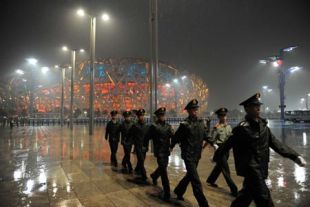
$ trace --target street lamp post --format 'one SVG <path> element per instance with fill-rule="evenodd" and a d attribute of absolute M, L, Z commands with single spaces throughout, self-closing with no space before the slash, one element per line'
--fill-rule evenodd
<path fill-rule="evenodd" d="M 78 16 L 83 16 L 87 15 L 90 19 L 90 86 L 89 105 L 89 135 L 93 135 L 94 115 L 94 87 L 95 67 L 95 50 L 96 30 L 96 18 L 95 16 L 91 16 L 85 13 L 85 11 L 81 9 L 80 8 L 77 12 Z M 110 18 L 108 14 L 103 14 L 101 17 L 103 21 L 109 21 Z"/>
<path fill-rule="evenodd" d="M 177 85 L 179 81 L 176 77 L 173 81 L 174 90 L 175 108 L 176 116 L 178 116 L 178 92 Z"/>
<path fill-rule="evenodd" d="M 70 102 L 70 129 L 73 130 L 73 112 L 74 96 L 74 87 L 75 73 L 76 57 L 76 52 L 77 51 L 73 50 L 71 52 L 71 62 L 72 66 L 71 73 L 71 85 Z"/>
<path fill-rule="evenodd" d="M 153 105 L 156 111 L 157 107 L 158 91 L 157 87 L 158 83 L 158 1 L 156 0 L 150 0 L 149 4 L 150 4 L 149 18 L 150 20 L 150 41 L 151 57 L 150 64 L 151 62 L 150 75 L 150 117 L 153 111 Z M 154 100 L 153 102 L 153 98 L 154 96 Z"/>
<path fill-rule="evenodd" d="M 65 68 L 63 67 L 61 67 L 61 90 L 62 88 L 61 93 L 61 102 L 60 117 L 61 127 L 63 127 L 64 123 L 64 89 L 65 73 Z"/>
<path fill-rule="evenodd" d="M 280 49 L 279 58 L 279 60 L 278 60 L 280 64 L 279 65 L 279 82 L 280 100 L 280 106 L 281 116 L 281 120 L 284 121 L 285 119 L 285 114 L 284 112 L 286 107 L 285 102 L 285 86 L 286 80 L 284 68 L 282 63 L 283 61 L 284 53 L 283 49 Z"/>
<path fill-rule="evenodd" d="M 34 97 L 33 95 L 34 91 L 33 74 L 34 76 L 33 68 L 37 63 L 38 62 L 37 59 L 33 58 L 28 58 L 27 61 L 31 66 L 31 74 L 30 81 L 29 85 L 30 83 L 29 98 L 29 116 L 31 117 L 33 115 L 34 109 L 33 105 L 34 103 Z"/>
<path fill-rule="evenodd" d="M 70 128 L 72 131 L 73 127 L 73 115 L 74 107 L 73 109 L 74 101 L 74 85 L 75 77 L 76 59 L 76 49 L 71 49 L 71 54 L 70 61 L 72 66 L 71 69 L 71 80 L 70 91 L 71 89 L 70 96 Z M 67 46 L 63 46 L 62 49 L 63 51 L 67 51 L 69 50 Z M 79 49 L 80 53 L 82 53 L 86 51 L 83 49 Z"/>
<path fill-rule="evenodd" d="M 278 76 L 279 84 L 280 100 L 280 104 L 279 106 L 281 114 L 282 115 L 280 117 L 283 122 L 285 119 L 285 114 L 284 112 L 286 107 L 285 102 L 285 92 L 286 76 L 288 72 L 291 72 L 292 73 L 300 69 L 300 67 L 292 67 L 288 69 L 285 69 L 283 65 L 284 56 L 284 52 L 290 52 L 297 48 L 297 46 L 295 46 L 291 47 L 283 48 L 279 50 L 279 54 L 276 56 L 268 57 L 267 60 L 260 60 L 259 62 L 263 64 L 265 64 L 269 62 L 271 62 L 274 67 L 278 67 Z"/>
<path fill-rule="evenodd" d="M 89 112 L 89 135 L 93 135 L 94 114 L 94 88 L 95 64 L 95 46 L 96 28 L 96 17 L 91 17 L 91 24 L 90 31 L 91 29 L 90 36 L 90 62 L 91 60 L 90 67 L 90 86 L 89 105 L 90 103 Z"/>

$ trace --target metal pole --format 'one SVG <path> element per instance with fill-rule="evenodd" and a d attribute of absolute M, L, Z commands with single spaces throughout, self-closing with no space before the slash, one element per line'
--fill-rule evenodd
<path fill-rule="evenodd" d="M 175 98 L 174 96 L 175 100 L 175 111 L 177 117 L 178 115 L 178 96 L 176 86 L 177 85 L 173 84 L 174 86 L 174 92 Z"/>
<path fill-rule="evenodd" d="M 29 117 L 32 117 L 33 115 L 34 109 L 33 111 L 34 106 L 33 108 L 34 98 L 33 94 L 34 92 L 34 77 L 33 79 L 34 75 L 33 68 L 31 68 L 30 86 L 29 95 Z"/>
<path fill-rule="evenodd" d="M 279 105 L 281 112 L 281 121 L 284 121 L 285 119 L 285 113 L 284 113 L 286 105 L 285 104 L 285 81 L 286 77 L 285 72 L 283 69 L 284 68 L 280 68 L 279 75 L 279 83 L 280 99 L 280 107 Z"/>
<path fill-rule="evenodd" d="M 89 105 L 89 135 L 93 135 L 93 131 L 94 115 L 94 85 L 95 67 L 95 47 L 96 29 L 96 19 L 95 17 L 91 17 L 91 24 L 90 43 L 90 57 L 91 61 L 90 66 L 90 86 Z"/>
<path fill-rule="evenodd" d="M 60 116 L 61 115 L 60 119 L 61 123 L 61 127 L 63 127 L 64 121 L 64 85 L 65 73 L 65 69 L 63 68 L 61 68 L 61 89 L 62 87 L 61 94 L 61 112 Z"/>
<path fill-rule="evenodd" d="M 150 0 L 149 5 L 149 19 L 150 39 L 150 54 L 151 52 L 150 59 L 149 77 L 150 95 L 149 106 L 150 120 L 153 120 L 151 119 L 153 108 L 153 73 L 154 69 L 153 58 L 153 23 L 154 19 L 153 14 L 153 0 Z"/>
<path fill-rule="evenodd" d="M 158 98 L 158 0 L 154 0 L 154 31 L 153 29 L 154 35 L 153 34 L 154 40 L 154 76 L 154 105 L 155 111 L 158 107 L 157 108 Z"/>
<path fill-rule="evenodd" d="M 73 130 L 73 112 L 74 96 L 74 87 L 75 73 L 76 57 L 76 52 L 77 51 L 73 50 L 71 52 L 71 62 L 72 66 L 71 73 L 71 92 L 70 96 L 71 94 L 70 101 L 70 129 Z"/>
<path fill-rule="evenodd" d="M 158 1 L 156 0 L 150 0 L 150 40 L 151 44 L 150 48 L 151 50 L 151 58 L 150 63 L 151 61 L 150 82 L 150 91 L 151 89 L 150 98 L 150 115 L 153 111 L 153 105 L 156 111 L 157 107 L 158 97 L 158 89 L 157 91 L 158 83 Z M 153 92 L 154 94 L 154 102 L 153 99 Z"/>
<path fill-rule="evenodd" d="M 279 54 L 279 58 L 282 62 L 279 67 L 279 82 L 280 100 L 280 105 L 281 117 L 280 115 L 281 121 L 285 121 L 285 107 L 286 109 L 285 100 L 285 85 L 286 77 L 285 70 L 283 66 L 283 59 L 284 53 L 283 49 L 280 49 Z"/>

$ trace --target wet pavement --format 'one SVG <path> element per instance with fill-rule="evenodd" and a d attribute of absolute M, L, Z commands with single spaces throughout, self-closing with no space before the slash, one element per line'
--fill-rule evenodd
<path fill-rule="evenodd" d="M 118 206 L 174 206 L 175 203 L 165 203 L 153 195 L 159 192 L 161 188 L 150 185 L 142 186 L 126 181 L 133 176 L 124 174 L 109 165 L 109 150 L 108 143 L 103 139 L 104 127 L 96 127 L 93 137 L 88 136 L 88 127 L 79 125 L 72 132 L 66 127 L 62 128 L 55 126 L 16 127 L 11 130 L 7 128 L 0 128 L 0 206 L 36 206 L 40 207 L 51 206 L 63 207 L 88 206 L 94 207 L 103 206 L 113 207 Z M 266 182 L 270 188 L 273 199 L 276 206 L 310 206 L 310 167 L 302 168 L 290 161 L 272 152 L 269 173 L 269 178 Z M 210 160 L 214 150 L 207 147 L 204 151 L 198 169 L 203 186 L 204 192 L 211 206 L 229 206 L 233 198 L 229 194 L 229 189 L 221 175 L 217 182 L 220 188 L 213 188 L 204 183 L 214 165 Z M 275 134 L 279 139 L 292 147 L 310 162 L 310 125 L 300 124 L 286 125 L 283 129 L 280 124 L 271 122 L 270 126 Z M 177 147 L 170 158 L 168 172 L 172 191 L 185 173 L 185 166 L 180 156 L 180 152 Z M 156 168 L 156 161 L 150 152 L 146 159 L 146 168 L 148 175 Z M 232 172 L 232 176 L 239 188 L 241 188 L 242 178 L 236 176 L 233 160 L 233 156 L 230 156 L 229 164 Z M 188 206 L 198 206 L 193 196 L 190 185 L 184 197 L 188 200 Z M 118 151 L 119 164 L 123 156 L 123 150 L 121 146 Z M 134 153 L 131 162 L 136 163 Z"/>

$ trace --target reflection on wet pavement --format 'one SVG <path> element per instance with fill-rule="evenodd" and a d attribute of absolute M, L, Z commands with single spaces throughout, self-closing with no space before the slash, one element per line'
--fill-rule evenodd
<path fill-rule="evenodd" d="M 55 206 L 59 207 L 70 206 L 143 206 L 151 205 L 156 206 L 173 206 L 158 199 L 151 198 L 148 194 L 160 191 L 158 187 L 150 186 L 141 186 L 125 181 L 133 176 L 116 172 L 109 164 L 109 152 L 108 143 L 103 139 L 104 127 L 97 127 L 93 136 L 89 138 L 87 126 L 76 126 L 73 132 L 68 129 L 55 126 L 45 126 L 43 127 L 19 127 L 12 130 L 4 128 L 0 129 L 0 196 L 1 206 Z M 266 181 L 271 190 L 272 196 L 276 206 L 309 206 L 310 200 L 309 183 L 310 167 L 302 168 L 272 151 L 270 164 L 269 177 Z M 210 161 L 213 152 L 213 148 L 205 148 L 198 170 L 203 184 L 205 194 L 211 206 L 229 206 L 233 199 L 229 194 L 229 188 L 221 175 L 218 181 L 220 188 L 211 188 L 204 182 L 215 164 Z M 310 162 L 309 140 L 310 134 L 310 125 L 288 125 L 283 128 L 279 124 L 271 122 L 270 126 L 275 135 L 283 142 L 291 146 Z M 177 147 L 170 157 L 168 170 L 172 190 L 186 172 L 184 163 L 180 156 L 180 152 Z M 156 161 L 150 152 L 146 160 L 146 168 L 149 175 L 156 167 Z M 241 189 L 242 178 L 236 176 L 234 168 L 232 155 L 229 162 L 232 173 L 232 177 Z M 193 205 L 197 205 L 192 193 L 190 185 L 185 196 Z M 118 161 L 122 160 L 123 152 L 121 146 L 118 151 Z M 132 162 L 136 163 L 135 157 L 132 155 Z"/>

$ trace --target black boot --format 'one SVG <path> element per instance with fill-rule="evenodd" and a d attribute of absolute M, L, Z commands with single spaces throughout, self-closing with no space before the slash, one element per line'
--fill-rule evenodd
<path fill-rule="evenodd" d="M 149 176 L 153 179 L 152 180 L 153 185 L 157 186 L 157 180 L 153 174 L 152 174 Z"/>

